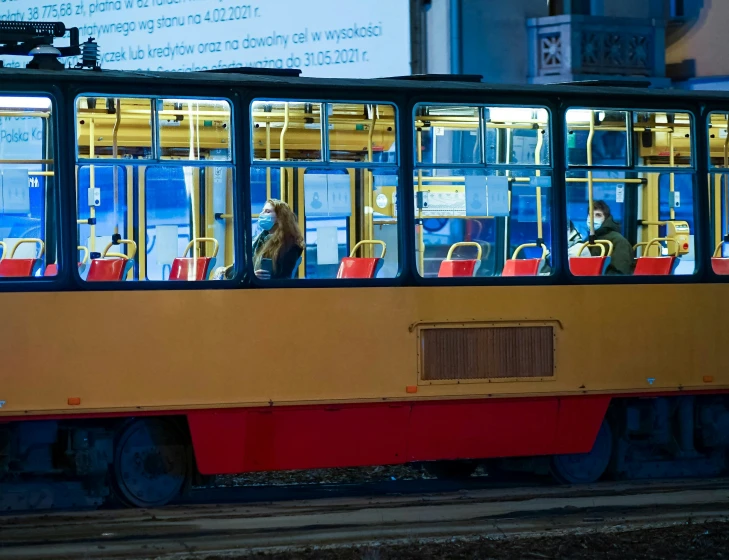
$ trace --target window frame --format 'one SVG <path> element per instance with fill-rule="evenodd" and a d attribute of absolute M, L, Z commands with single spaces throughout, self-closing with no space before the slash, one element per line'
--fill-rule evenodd
<path fill-rule="evenodd" d="M 559 96 L 554 92 L 551 97 L 544 97 L 544 93 L 537 91 L 533 93 L 519 91 L 511 94 L 464 90 L 458 93 L 458 102 L 452 101 L 457 92 L 451 91 L 440 93 L 410 95 L 408 115 L 410 119 L 408 131 L 412 136 L 411 141 L 412 161 L 407 162 L 409 174 L 408 207 L 411 213 L 410 220 L 408 224 L 413 240 L 407 252 L 414 284 L 423 286 L 542 286 L 564 284 L 561 253 L 566 251 L 559 242 L 558 232 L 564 222 L 562 181 L 559 177 L 563 148 L 559 131 L 554 124 L 559 114 Z M 509 277 L 499 276 L 443 278 L 427 278 L 420 275 L 416 262 L 414 226 L 416 220 L 413 205 L 415 186 L 414 176 L 419 168 L 415 161 L 415 111 L 419 105 L 432 105 L 457 107 L 466 106 L 545 109 L 548 113 L 550 158 L 549 163 L 541 165 L 532 164 L 515 166 L 518 168 L 531 171 L 547 169 L 552 175 L 552 188 L 550 221 L 552 226 L 552 244 L 550 251 L 551 274 L 542 276 L 519 276 Z M 466 169 L 501 170 L 515 167 L 507 164 L 489 164 L 484 162 L 476 164 L 455 163 L 443 165 L 442 168 Z M 486 136 L 485 126 L 479 139 L 483 142 Z M 428 168 L 428 164 L 423 163 L 421 168 Z"/>
<path fill-rule="evenodd" d="M 565 273 L 565 284 L 574 285 L 649 284 L 692 284 L 705 282 L 707 275 L 706 247 L 708 228 L 707 220 L 703 218 L 703 206 L 707 207 L 708 191 L 701 187 L 699 176 L 704 165 L 702 154 L 706 151 L 702 139 L 698 133 L 704 122 L 703 103 L 698 99 L 687 99 L 675 94 L 664 98 L 658 95 L 648 101 L 635 96 L 622 96 L 617 100 L 607 92 L 596 93 L 591 99 L 586 99 L 584 95 L 563 96 L 561 106 L 561 124 L 564 132 L 563 147 L 564 154 L 562 179 L 565 193 L 565 206 L 562 210 L 567 224 L 566 207 L 566 194 L 567 184 L 564 180 L 568 173 L 592 170 L 600 172 L 614 171 L 621 172 L 670 173 L 671 167 L 650 167 L 635 165 L 633 150 L 633 123 L 630 117 L 628 139 L 629 145 L 628 166 L 623 167 L 613 166 L 567 166 L 567 144 L 568 140 L 566 114 L 568 110 L 575 109 L 681 113 L 687 113 L 691 120 L 690 132 L 692 139 L 691 145 L 692 149 L 691 166 L 687 167 L 673 168 L 675 173 L 693 176 L 693 196 L 695 231 L 692 232 L 694 236 L 695 267 L 694 274 L 662 276 L 577 276 L 570 274 L 567 250 L 562 252 L 563 266 Z M 566 241 L 562 244 L 566 249 Z"/>
<path fill-rule="evenodd" d="M 62 147 L 61 139 L 62 113 L 66 104 L 63 92 L 55 85 L 44 86 L 35 81 L 23 80 L 6 81 L 0 90 L 0 96 L 34 97 L 50 99 L 51 105 L 51 113 L 49 117 L 51 128 L 48 138 L 53 146 L 53 162 L 54 180 L 51 188 L 46 190 L 46 201 L 52 197 L 56 203 L 49 217 L 53 222 L 53 234 L 55 238 L 56 262 L 58 266 L 57 274 L 53 276 L 45 276 L 45 269 L 40 276 L 20 277 L 0 277 L 0 292 L 16 292 L 31 291 L 35 292 L 50 291 L 58 291 L 68 284 L 69 271 L 64 258 L 69 241 L 66 222 L 63 218 L 65 214 L 65 195 L 60 187 L 66 177 L 66 156 Z M 44 244 L 47 240 L 48 222 L 44 234 Z"/>
<path fill-rule="evenodd" d="M 726 174 L 729 178 L 729 168 L 710 166 L 710 147 L 709 128 L 711 113 L 724 113 L 729 114 L 729 102 L 712 100 L 708 102 L 702 102 L 702 111 L 700 125 L 703 132 L 700 139 L 704 156 L 699 160 L 697 173 L 704 176 L 700 181 L 707 180 L 706 201 L 700 210 L 706 212 L 706 256 L 704 260 L 706 269 L 704 281 L 708 283 L 715 283 L 722 284 L 729 283 L 729 276 L 716 274 L 711 263 L 715 249 L 714 238 L 715 225 L 714 218 L 714 209 L 715 201 L 708 182 L 712 176 L 719 174 Z"/>
<path fill-rule="evenodd" d="M 244 183 L 247 196 L 250 202 L 251 187 L 251 170 L 255 167 L 325 169 L 392 169 L 398 178 L 397 194 L 398 270 L 396 276 L 389 278 L 357 279 L 317 278 L 296 278 L 261 280 L 254 275 L 252 250 L 253 234 L 253 221 L 250 203 L 246 207 L 245 244 L 246 265 L 245 270 L 245 282 L 255 287 L 264 289 L 289 288 L 401 286 L 406 284 L 410 275 L 406 255 L 410 244 L 404 224 L 406 207 L 403 202 L 408 186 L 405 182 L 403 149 L 408 145 L 403 135 L 403 122 L 405 113 L 402 109 L 407 103 L 407 94 L 384 94 L 379 90 L 372 91 L 372 96 L 360 93 L 352 95 L 344 88 L 331 86 L 315 87 L 262 88 L 248 91 L 242 99 L 247 127 L 244 148 L 247 168 Z M 396 163 L 350 162 L 324 159 L 325 153 L 321 153 L 321 159 L 310 161 L 292 160 L 282 162 L 278 160 L 254 160 L 252 142 L 254 130 L 253 115 L 253 102 L 268 101 L 287 102 L 342 104 L 363 104 L 390 105 L 394 108 L 396 127 Z M 325 122 L 321 122 L 322 143 L 329 142 Z"/>
<path fill-rule="evenodd" d="M 68 88 L 69 95 L 66 104 L 70 128 L 75 136 L 73 142 L 69 142 L 68 156 L 70 165 L 73 205 L 71 209 L 72 221 L 69 225 L 75 240 L 77 236 L 78 200 L 76 196 L 77 184 L 76 167 L 92 165 L 99 167 L 127 166 L 138 167 L 220 167 L 232 169 L 233 174 L 233 216 L 241 216 L 241 191 L 242 147 L 240 96 L 236 89 L 222 84 L 214 89 L 216 95 L 211 95 L 210 87 L 186 87 L 184 96 L 172 86 L 156 86 L 151 83 L 141 86 L 96 84 L 90 88 L 86 82 L 77 82 Z M 180 99 L 226 101 L 230 106 L 230 160 L 172 160 L 157 158 L 130 160 L 122 158 L 79 158 L 76 144 L 78 136 L 76 108 L 79 97 L 106 97 L 151 99 Z M 75 285 L 82 290 L 176 290 L 227 289 L 241 285 L 242 266 L 234 266 L 234 276 L 230 279 L 195 281 L 178 281 L 139 279 L 131 281 L 88 282 L 81 277 L 77 267 L 73 267 L 72 277 Z M 233 219 L 234 265 L 245 262 L 241 246 L 241 232 L 240 219 Z M 153 132 L 152 143 L 160 137 Z M 136 215 L 134 221 L 136 230 L 137 222 Z M 138 259 L 135 264 L 138 270 L 139 263 Z"/>

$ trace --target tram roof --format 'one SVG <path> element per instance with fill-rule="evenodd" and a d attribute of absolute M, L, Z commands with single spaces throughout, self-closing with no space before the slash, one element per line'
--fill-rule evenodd
<path fill-rule="evenodd" d="M 169 72 L 126 70 L 105 70 L 97 71 L 70 69 L 55 71 L 0 67 L 0 82 L 43 82 L 54 84 L 66 82 L 114 85 L 132 81 L 144 87 L 169 86 L 191 87 L 206 86 L 236 87 L 255 86 L 296 87 L 308 92 L 322 86 L 345 89 L 350 91 L 385 92 L 396 92 L 405 94 L 458 92 L 471 93 L 489 92 L 502 95 L 565 95 L 587 97 L 603 97 L 607 96 L 638 97 L 646 99 L 683 99 L 687 101 L 703 100 L 722 102 L 729 101 L 729 92 L 662 89 L 618 85 L 614 83 L 605 86 L 597 80 L 588 84 L 573 83 L 541 85 L 525 85 L 497 84 L 469 81 L 458 81 L 452 77 L 445 81 L 420 80 L 415 77 L 354 79 L 297 77 L 249 73 L 243 74 L 210 71 L 202 72 Z"/>

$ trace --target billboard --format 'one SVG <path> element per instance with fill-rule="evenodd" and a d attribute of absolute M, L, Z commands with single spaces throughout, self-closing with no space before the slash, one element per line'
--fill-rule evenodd
<path fill-rule="evenodd" d="M 100 46 L 102 68 L 115 69 L 163 71 L 199 71 L 242 66 L 301 69 L 304 77 L 357 77 L 370 78 L 410 74 L 410 0 L 269 0 L 247 3 L 243 0 L 0 0 L 0 21 L 62 21 L 67 27 L 79 27 L 81 42 L 92 36 Z M 4 56 L 6 66 L 24 66 L 28 61 Z"/>

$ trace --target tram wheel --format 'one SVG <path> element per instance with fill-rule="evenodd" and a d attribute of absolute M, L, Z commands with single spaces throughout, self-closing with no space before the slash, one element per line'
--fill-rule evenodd
<path fill-rule="evenodd" d="M 478 465 L 475 461 L 461 460 L 462 461 L 455 460 L 453 461 L 437 461 L 424 463 L 423 466 L 427 473 L 440 479 L 465 479 L 470 477 L 476 469 Z"/>
<path fill-rule="evenodd" d="M 605 473 L 609 464 L 612 452 L 613 442 L 612 432 L 608 422 L 604 419 L 592 449 L 590 452 L 582 454 L 556 455 L 551 458 L 550 465 L 550 473 L 558 482 L 566 484 L 583 484 L 595 482 Z"/>
<path fill-rule="evenodd" d="M 113 467 L 113 478 L 115 494 L 125 504 L 138 507 L 157 507 L 165 505 L 176 498 L 181 492 L 189 476 L 190 470 L 185 436 L 173 421 L 157 418 L 146 418 L 133 421 L 124 428 L 116 444 Z"/>

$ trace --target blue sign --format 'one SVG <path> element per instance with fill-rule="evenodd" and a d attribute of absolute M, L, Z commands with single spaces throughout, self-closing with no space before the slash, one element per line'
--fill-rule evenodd
<path fill-rule="evenodd" d="M 509 188 L 508 177 L 504 176 L 490 176 L 487 181 L 488 193 L 488 208 L 490 216 L 508 216 L 510 211 L 509 204 Z"/>

